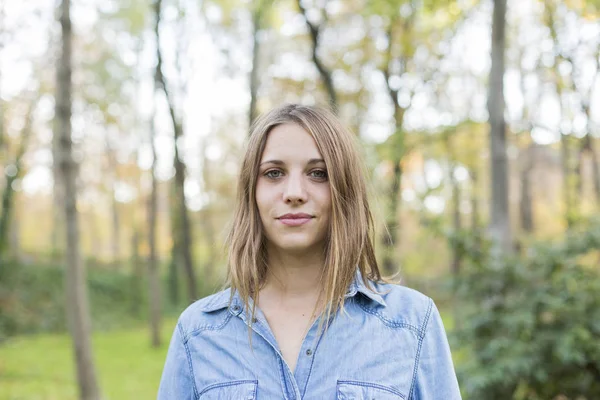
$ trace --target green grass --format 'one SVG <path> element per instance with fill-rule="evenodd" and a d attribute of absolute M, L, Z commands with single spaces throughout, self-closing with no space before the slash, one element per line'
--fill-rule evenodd
<path fill-rule="evenodd" d="M 63 334 L 41 335 L 18 337 L 0 346 L 0 400 L 64 400 L 77 399 L 71 343 L 69 337 Z M 103 398 L 108 400 L 125 399 L 155 399 L 166 354 L 169 340 L 176 322 L 173 318 L 163 321 L 162 346 L 157 349 L 151 349 L 148 329 L 144 326 L 136 329 L 107 332 L 98 332 L 93 335 L 93 349 Z"/>

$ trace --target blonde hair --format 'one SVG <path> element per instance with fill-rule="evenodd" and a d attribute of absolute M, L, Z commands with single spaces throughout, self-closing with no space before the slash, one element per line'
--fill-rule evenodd
<path fill-rule="evenodd" d="M 289 123 L 297 124 L 312 135 L 327 167 L 331 194 L 331 214 L 325 249 L 325 264 L 322 277 L 327 322 L 337 310 L 343 310 L 346 291 L 354 279 L 357 267 L 365 284 L 370 288 L 368 280 L 383 282 L 376 259 L 373 245 L 374 225 L 368 202 L 368 194 L 363 163 L 356 145 L 354 135 L 346 129 L 333 113 L 323 108 L 289 104 L 274 109 L 258 118 L 252 126 L 238 181 L 238 190 L 233 222 L 226 243 L 228 250 L 228 283 L 231 287 L 232 297 L 236 290 L 243 301 L 246 310 L 251 309 L 250 323 L 254 320 L 256 302 L 250 307 L 249 300 L 257 295 L 265 281 L 268 266 L 264 234 L 255 196 L 259 166 L 269 132 L 276 126 Z"/>

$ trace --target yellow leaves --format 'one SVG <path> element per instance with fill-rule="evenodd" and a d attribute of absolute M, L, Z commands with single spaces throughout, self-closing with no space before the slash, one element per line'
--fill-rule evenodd
<path fill-rule="evenodd" d="M 456 3 L 452 2 L 449 6 L 448 9 L 448 13 L 453 17 L 458 17 L 461 11 L 459 7 Z"/>
<path fill-rule="evenodd" d="M 598 21 L 600 18 L 600 0 L 564 0 L 564 4 L 570 9 L 577 12 L 580 16 L 589 21 Z"/>
<path fill-rule="evenodd" d="M 555 0 L 538 0 L 538 2 L 544 4 L 545 7 L 548 7 L 550 12 L 554 13 L 558 5 L 563 4 L 568 10 L 573 11 L 586 20 L 591 21 L 598 21 L 600 18 L 600 0 L 563 0 L 559 1 Z"/>

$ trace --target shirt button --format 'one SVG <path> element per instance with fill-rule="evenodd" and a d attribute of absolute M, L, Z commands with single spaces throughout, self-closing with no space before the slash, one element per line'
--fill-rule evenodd
<path fill-rule="evenodd" d="M 311 349 L 307 349 L 306 351 L 306 355 L 309 356 L 313 355 L 312 354 L 312 350 Z"/>
<path fill-rule="evenodd" d="M 234 305 L 232 308 L 233 311 L 236 312 L 240 310 L 240 307 L 238 305 Z"/>
<path fill-rule="evenodd" d="M 258 322 L 257 318 L 253 318 L 252 321 L 253 323 L 257 323 Z"/>

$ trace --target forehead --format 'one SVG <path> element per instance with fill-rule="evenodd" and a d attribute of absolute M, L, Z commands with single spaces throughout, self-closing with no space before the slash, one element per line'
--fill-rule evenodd
<path fill-rule="evenodd" d="M 261 161 L 273 159 L 280 159 L 278 160 L 301 158 L 321 158 L 321 154 L 312 135 L 299 125 L 291 123 L 286 123 L 275 127 L 268 133 L 266 142 Z"/>

